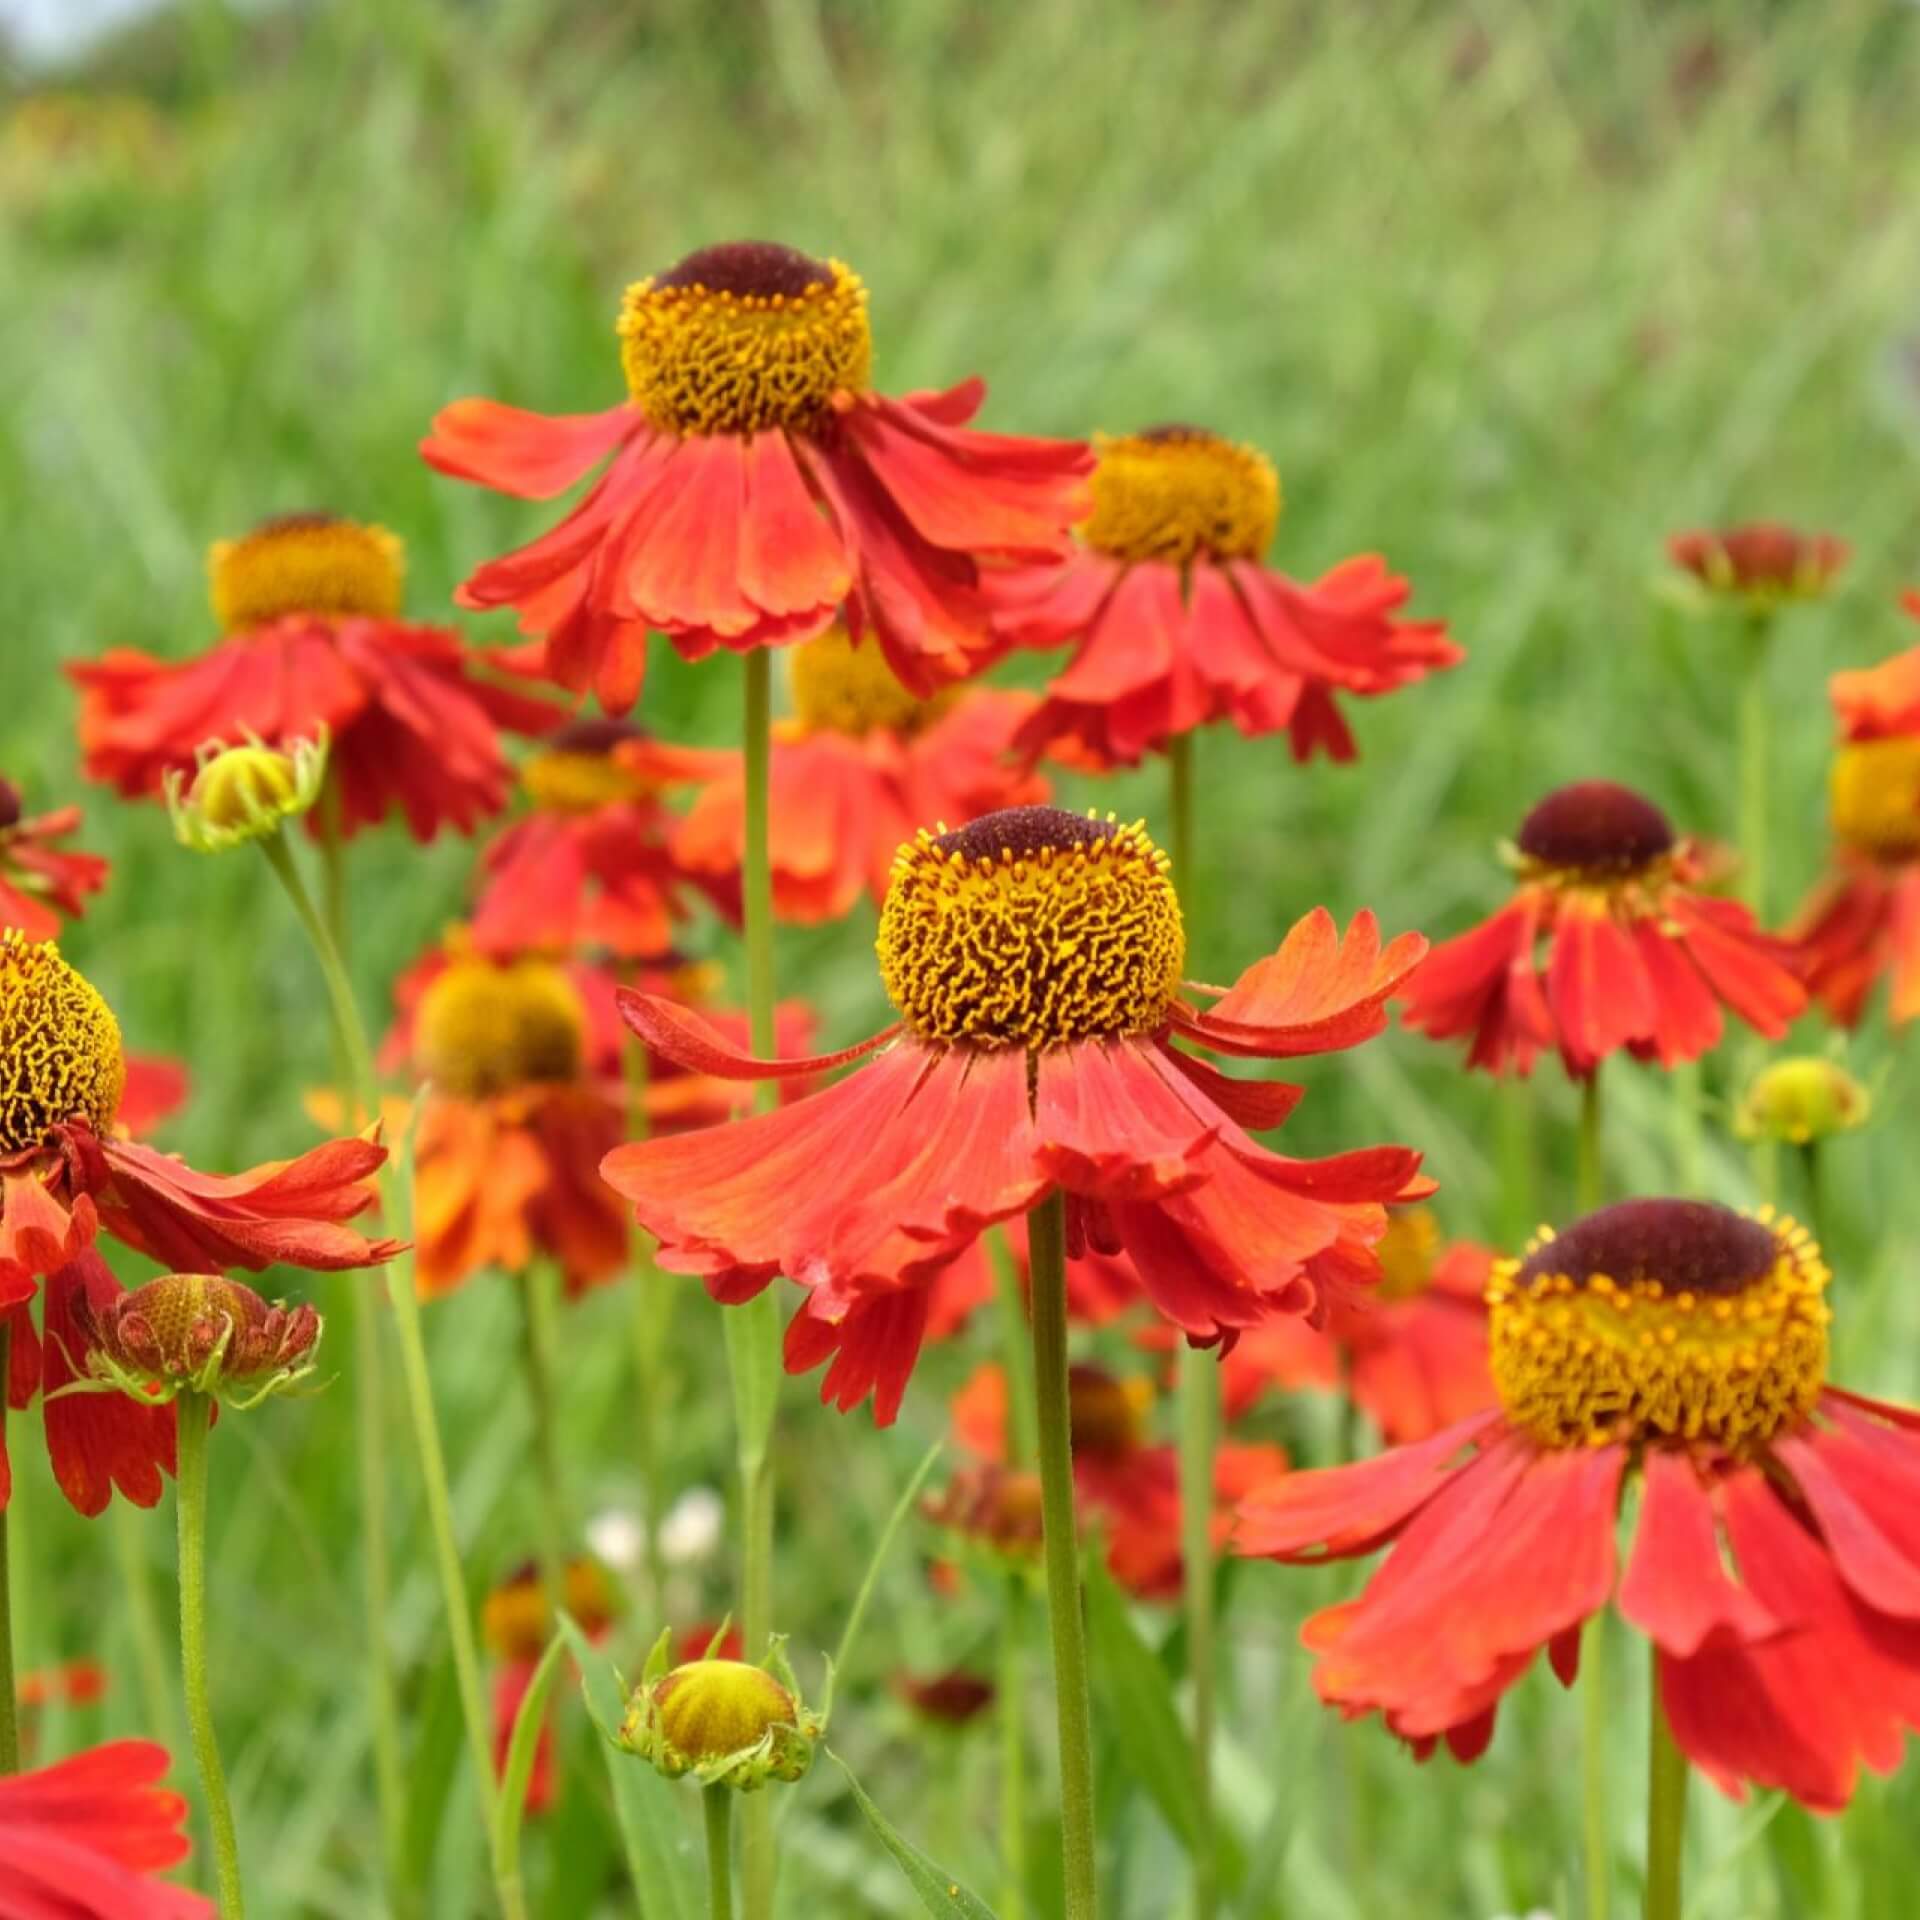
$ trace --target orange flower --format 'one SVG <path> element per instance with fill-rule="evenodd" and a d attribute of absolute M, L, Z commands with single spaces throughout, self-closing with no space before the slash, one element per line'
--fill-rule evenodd
<path fill-rule="evenodd" d="M 1336 1300 L 1372 1281 L 1387 1201 L 1425 1193 L 1414 1151 L 1386 1146 L 1307 1163 L 1267 1153 L 1244 1130 L 1275 1127 L 1298 1101 L 1298 1089 L 1230 1079 L 1174 1045 L 1177 1035 L 1224 1054 L 1276 1058 L 1350 1047 L 1383 1029 L 1384 1004 L 1425 952 L 1411 934 L 1383 948 L 1372 915 L 1360 914 L 1343 939 L 1324 910 L 1308 917 L 1204 1013 L 1179 997 L 1185 935 L 1164 858 L 1137 827 L 1031 806 L 902 847 L 880 920 L 882 978 L 902 1020 L 864 1043 L 823 1059 L 763 1062 L 743 1054 L 685 1010 L 646 994 L 622 994 L 622 1012 L 648 1045 L 697 1071 L 755 1079 L 816 1072 L 875 1053 L 873 1066 L 787 1108 L 706 1132 L 621 1146 L 602 1169 L 660 1241 L 663 1268 L 700 1274 L 718 1299 L 742 1302 L 785 1272 L 808 1291 L 788 1334 L 787 1365 L 797 1372 L 834 1356 L 822 1392 L 845 1409 L 874 1390 L 879 1421 L 893 1419 L 924 1334 L 932 1278 L 992 1224 L 1063 1193 L 1069 1252 L 1130 1250 L 1157 1309 L 1196 1343 L 1219 1341 L 1282 1311 L 1324 1315 Z"/>
<path fill-rule="evenodd" d="M 661 743 L 620 722 L 590 719 L 571 722 L 554 733 L 520 773 L 534 811 L 506 828 L 486 847 L 470 933 L 480 951 L 503 958 L 532 951 L 563 959 L 582 949 L 599 950 L 623 960 L 658 960 L 670 953 L 690 883 L 703 889 L 718 909 L 737 914 L 737 872 L 732 868 L 708 878 L 688 871 L 668 848 L 676 817 L 661 802 L 664 789 L 722 779 L 733 762 L 729 755 Z"/>
<path fill-rule="evenodd" d="M 1499 1701 L 1544 1647 L 1565 1684 L 1577 1673 L 1582 1625 L 1612 1600 L 1657 1649 L 1661 1701 L 1680 1749 L 1736 1798 L 1747 1783 L 1784 1790 L 1816 1810 L 1836 1811 L 1851 1797 L 1860 1763 L 1891 1772 L 1920 1713 L 1920 1415 L 1827 1384 L 1827 1270 L 1808 1236 L 1790 1223 L 1682 1200 L 1635 1200 L 1599 1211 L 1497 1268 L 1490 1294 L 1493 1364 L 1501 1405 L 1360 1465 L 1284 1476 L 1242 1507 L 1238 1551 L 1304 1563 L 1393 1549 L 1361 1598 L 1313 1615 L 1305 1629 L 1321 1698 L 1350 1715 L 1374 1712 L 1424 1754 L 1441 1738 L 1464 1760 L 1486 1748 Z M 1616 1534 L 1623 1481 L 1643 1476 L 1635 1542 L 1616 1595 Z"/>
<path fill-rule="evenodd" d="M 1379 1249 L 1383 1280 L 1363 1302 L 1335 1309 L 1324 1332 L 1284 1319 L 1251 1330 L 1222 1363 L 1226 1415 L 1237 1419 L 1272 1388 L 1344 1390 L 1392 1445 L 1414 1443 L 1495 1402 L 1495 1390 L 1488 1364 L 1485 1290 L 1495 1257 L 1490 1249 L 1465 1241 L 1442 1250 L 1437 1227 L 1427 1209 L 1398 1210 Z"/>
<path fill-rule="evenodd" d="M 1116 1581 L 1141 1599 L 1175 1600 L 1182 1590 L 1179 1460 L 1174 1446 L 1148 1444 L 1147 1425 L 1156 1399 L 1152 1383 L 1142 1376 L 1122 1380 L 1095 1365 L 1077 1364 L 1069 1369 L 1070 1426 L 1078 1512 L 1105 1529 L 1108 1566 Z M 988 1363 L 977 1370 L 952 1401 L 953 1428 L 960 1443 L 995 1468 L 1005 1463 L 1009 1389 L 1003 1369 Z M 1275 1445 L 1224 1442 L 1215 1453 L 1215 1512 L 1210 1525 L 1216 1548 L 1227 1542 L 1237 1501 L 1288 1468 L 1287 1454 Z"/>
<path fill-rule="evenodd" d="M 838 626 L 791 653 L 795 718 L 774 728 L 770 760 L 769 848 L 775 913 L 797 924 L 816 924 L 845 915 L 864 892 L 881 901 L 896 849 L 921 819 L 964 818 L 1048 798 L 1047 781 L 1010 763 L 1014 733 L 1037 704 L 1032 695 L 997 689 L 947 690 L 925 701 L 903 689 L 878 647 L 854 644 Z M 738 875 L 744 847 L 744 772 L 736 754 L 726 777 L 706 786 L 674 837 L 673 852 L 683 866 L 717 883 Z"/>
<path fill-rule="evenodd" d="M 1480 926 L 1437 947 L 1403 994 L 1406 1026 L 1440 1039 L 1469 1036 L 1468 1066 L 1528 1074 L 1540 1049 L 1557 1047 L 1568 1074 L 1582 1079 L 1618 1048 L 1668 1068 L 1708 1052 L 1722 1036 L 1722 1002 L 1767 1038 L 1779 1039 L 1806 1002 L 1786 945 L 1759 929 L 1747 907 L 1701 892 L 1708 861 L 1697 843 L 1677 839 L 1664 813 L 1641 795 L 1610 782 L 1588 781 L 1561 788 L 1543 799 L 1524 819 L 1511 853 L 1519 881 L 1512 901 Z M 1548 943 L 1544 968 L 1535 957 L 1541 941 Z"/>
<path fill-rule="evenodd" d="M 402 544 L 388 531 L 322 514 L 294 514 L 267 520 L 241 539 L 216 543 L 210 556 L 214 608 L 223 638 L 191 661 L 168 661 L 126 648 L 66 669 L 83 693 L 80 727 L 87 773 L 129 797 L 159 794 L 168 772 L 191 776 L 201 744 L 250 736 L 272 747 L 330 736 L 329 776 L 338 795 L 339 831 L 348 835 L 400 809 L 416 839 L 427 841 L 446 825 L 466 834 L 504 806 L 513 780 L 498 730 L 538 735 L 560 720 L 559 708 L 474 676 L 457 632 L 401 618 Z M 309 816 L 309 829 L 318 833 L 325 807 Z"/>
<path fill-rule="evenodd" d="M 630 1249 L 625 1209 L 596 1171 L 605 1155 L 630 1134 L 632 1093 L 621 1076 L 621 1028 L 610 977 L 580 961 L 566 965 L 532 956 L 499 961 L 475 952 L 458 932 L 395 982 L 398 1018 L 382 1055 L 408 1066 L 432 1088 L 418 1115 L 414 1152 L 418 1282 L 423 1294 L 436 1297 L 490 1266 L 521 1272 L 539 1251 L 559 1261 L 570 1295 L 610 1281 L 625 1269 Z M 662 1133 L 721 1120 L 747 1106 L 746 1090 L 678 1069 L 665 1059 L 650 1067 L 643 1098 L 649 1131 Z M 802 1009 L 786 1006 L 779 1024 L 787 1039 L 803 1043 L 809 1025 Z M 745 1020 L 735 1016 L 732 1028 L 744 1037 Z"/>
<path fill-rule="evenodd" d="M 1803 958 L 1808 989 L 1834 1020 L 1849 1028 L 1859 1022 L 1874 983 L 1884 974 L 1891 978 L 1890 1017 L 1897 1025 L 1920 1017 L 1920 646 L 1866 670 L 1836 674 L 1829 685 L 1841 733 L 1831 775 L 1831 817 L 1837 843 L 1834 870 L 1816 889 L 1787 930 Z M 1906 596 L 1907 608 L 1920 618 L 1920 592 Z"/>
<path fill-rule="evenodd" d="M 65 918 L 83 915 L 85 896 L 100 891 L 107 879 L 108 863 L 102 856 L 58 850 L 54 843 L 79 829 L 80 808 L 73 806 L 26 818 L 19 789 L 0 777 L 0 927 L 18 928 L 30 941 L 57 938 Z"/>
<path fill-rule="evenodd" d="M 1673 536 L 1668 543 L 1671 559 L 1714 591 L 1764 611 L 1786 601 L 1821 597 L 1827 591 L 1849 558 L 1848 544 L 1829 534 L 1806 534 L 1780 522 L 1750 522 L 1722 532 L 1696 530 Z"/>
<path fill-rule="evenodd" d="M 289 1162 L 270 1162 L 238 1176 L 208 1176 L 126 1137 L 116 1128 L 127 1076 L 118 1023 L 100 995 L 48 942 L 34 945 L 14 929 L 0 935 L 0 1048 L 20 1069 L 0 1084 L 0 1309 L 12 1322 L 10 1405 L 23 1408 L 43 1388 L 43 1419 L 56 1479 L 73 1506 L 87 1515 L 103 1511 L 115 1487 L 138 1505 L 155 1505 L 173 1458 L 172 1411 L 141 1406 L 119 1394 L 61 1394 L 58 1390 L 86 1371 L 95 1327 L 107 1319 L 124 1291 L 94 1247 L 99 1227 L 166 1269 L 201 1272 L 237 1267 L 256 1272 L 278 1262 L 327 1271 L 379 1264 L 400 1249 L 398 1241 L 370 1241 L 345 1224 L 372 1204 L 368 1180 L 386 1157 L 376 1137 L 334 1140 Z M 11 1491 L 11 1473 L 0 1450 L 0 1506 Z M 29 1312 L 36 1291 L 43 1294 L 43 1328 L 37 1333 Z"/>
<path fill-rule="evenodd" d="M 981 583 L 982 564 L 1056 559 L 1079 512 L 1090 458 L 1080 444 L 977 433 L 967 427 L 985 393 L 977 378 L 947 392 L 892 399 L 872 389 L 866 288 L 848 267 L 766 243 L 710 246 L 628 289 L 618 328 L 629 399 L 601 414 L 549 417 L 469 397 L 442 410 L 420 450 L 438 471 L 525 499 L 558 495 L 611 455 L 613 461 L 576 509 L 546 536 L 475 571 L 457 596 L 469 608 L 516 607 L 523 632 L 544 637 L 552 676 L 571 689 L 593 688 L 608 711 L 625 712 L 641 691 L 649 629 L 665 632 L 686 659 L 804 639 L 821 633 L 842 609 L 856 636 L 872 630 L 899 678 L 917 693 L 972 673 L 994 650 Z"/>
<path fill-rule="evenodd" d="M 1375 554 L 1348 559 L 1309 586 L 1262 565 L 1281 512 L 1279 480 L 1266 456 L 1195 426 L 1164 426 L 1126 437 L 1098 437 L 1091 510 L 1078 549 L 1058 562 L 1024 569 L 992 582 L 1000 631 L 1014 644 L 1045 649 L 1072 642 L 1077 650 L 1019 736 L 1030 752 L 1069 738 L 1104 765 L 1126 764 L 1198 727 L 1228 719 L 1249 737 L 1287 731 L 1297 761 L 1322 748 L 1338 761 L 1355 758 L 1355 744 L 1334 699 L 1336 690 L 1371 697 L 1408 684 L 1464 658 L 1440 622 L 1398 620 L 1410 587 Z"/>
<path fill-rule="evenodd" d="M 158 1785 L 172 1764 L 165 1748 L 145 1741 L 119 1740 L 100 1745 L 49 1766 L 0 1778 L 0 1920 L 197 1920 L 213 1920 L 214 1906 L 201 1896 L 151 1877 L 187 1858 L 187 1801 Z"/>

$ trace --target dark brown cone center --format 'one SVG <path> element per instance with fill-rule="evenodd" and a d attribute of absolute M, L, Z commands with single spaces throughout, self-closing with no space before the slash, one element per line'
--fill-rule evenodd
<path fill-rule="evenodd" d="M 0 831 L 4 831 L 17 825 L 23 816 L 23 803 L 19 790 L 8 780 L 0 777 Z"/>
<path fill-rule="evenodd" d="M 997 861 L 1007 852 L 1017 858 L 1034 856 L 1044 849 L 1070 851 L 1112 838 L 1119 830 L 1116 824 L 1050 806 L 1026 806 L 995 811 L 935 838 L 933 844 L 943 854 L 959 853 L 968 861 Z"/>
<path fill-rule="evenodd" d="M 647 730 L 631 722 L 598 716 L 589 716 L 567 722 L 545 737 L 544 745 L 554 750 L 587 755 L 606 755 L 622 744 L 647 738 Z"/>
<path fill-rule="evenodd" d="M 1670 822 L 1660 808 L 1629 788 L 1608 781 L 1586 781 L 1565 786 L 1546 796 L 1526 815 L 1515 841 L 1521 853 L 1548 866 L 1597 871 L 1625 871 L 1641 867 L 1673 849 L 1675 838 Z"/>
<path fill-rule="evenodd" d="M 1566 1275 L 1583 1285 L 1599 1274 L 1625 1286 L 1639 1280 L 1656 1280 L 1667 1294 L 1685 1292 L 1722 1297 L 1737 1295 L 1772 1272 L 1778 1253 L 1773 1233 L 1760 1223 L 1715 1204 L 1681 1199 L 1635 1199 L 1608 1206 L 1583 1217 L 1529 1255 L 1519 1271 L 1523 1283 L 1547 1274 Z"/>
<path fill-rule="evenodd" d="M 342 516 L 322 510 L 297 510 L 265 517 L 254 525 L 247 537 L 268 536 L 276 534 L 316 530 L 345 524 Z"/>
<path fill-rule="evenodd" d="M 794 297 L 832 281 L 830 266 L 801 252 L 775 243 L 744 241 L 717 245 L 695 251 L 653 281 L 656 288 L 667 289 L 698 287 L 735 296 Z"/>

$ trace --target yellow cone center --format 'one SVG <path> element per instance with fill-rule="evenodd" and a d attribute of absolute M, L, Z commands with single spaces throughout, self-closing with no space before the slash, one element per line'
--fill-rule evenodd
<path fill-rule="evenodd" d="M 1431 1211 L 1425 1208 L 1395 1209 L 1377 1250 L 1382 1274 L 1373 1296 L 1382 1301 L 1397 1301 L 1417 1297 L 1429 1288 L 1442 1243 L 1439 1227 Z"/>
<path fill-rule="evenodd" d="M 391 618 L 401 611 L 405 551 L 401 541 L 386 529 L 321 514 L 293 514 L 267 520 L 239 539 L 214 543 L 208 558 L 212 603 L 223 632 L 236 632 L 289 614 L 352 615 Z"/>
<path fill-rule="evenodd" d="M 1492 1372 L 1509 1418 L 1544 1444 L 1558 1448 L 1651 1440 L 1708 1442 L 1747 1455 L 1812 1409 L 1826 1376 L 1829 1313 L 1822 1298 L 1830 1276 L 1812 1239 L 1791 1222 L 1751 1219 L 1705 1203 L 1648 1199 L 1607 1208 L 1536 1244 L 1523 1262 L 1502 1262 L 1489 1285 Z"/>
<path fill-rule="evenodd" d="M 821 424 L 839 392 L 864 392 L 870 381 L 871 343 L 865 286 L 847 266 L 766 243 L 738 243 L 702 249 L 666 273 L 636 283 L 627 290 L 617 328 L 630 396 L 655 428 L 677 435 L 750 434 L 778 426 L 805 431 Z"/>
<path fill-rule="evenodd" d="M 705 1658 L 674 1669 L 655 1683 L 654 1704 L 660 1729 L 670 1746 L 693 1765 L 716 1761 L 752 1749 L 774 1729 L 796 1727 L 798 1710 L 792 1695 L 770 1672 L 744 1662 Z"/>
<path fill-rule="evenodd" d="M 420 1070 L 440 1088 L 462 1098 L 481 1098 L 532 1083 L 564 1082 L 578 1077 L 584 1052 L 585 1011 L 577 991 L 562 969 L 540 959 L 525 958 L 502 964 L 462 956 L 452 961 L 427 987 L 417 1008 L 415 1050 Z"/>
<path fill-rule="evenodd" d="M 1074 1453 L 1096 1455 L 1110 1459 L 1125 1459 L 1144 1443 L 1146 1418 L 1152 1403 L 1152 1386 L 1143 1377 L 1120 1378 L 1097 1366 L 1076 1364 L 1069 1371 L 1070 1431 Z"/>
<path fill-rule="evenodd" d="M 1126 437 L 1096 436 L 1097 464 L 1091 480 L 1091 512 L 1080 530 L 1088 546 L 1128 561 L 1155 560 L 1183 564 L 1198 558 L 1258 559 L 1271 542 L 1282 506 L 1279 479 L 1271 462 L 1255 448 L 1232 443 L 1208 431 L 1189 426 L 1167 426 Z"/>
<path fill-rule="evenodd" d="M 104 1134 L 113 1124 L 124 1086 L 125 1068 L 120 1029 L 112 1012 L 90 983 L 63 960 L 54 942 L 30 943 L 17 928 L 0 933 L 0 1155 L 38 1145 L 49 1129 L 79 1115 Z"/>
<path fill-rule="evenodd" d="M 1844 745 L 1835 756 L 1830 778 L 1831 818 L 1836 834 L 1850 845 L 1877 858 L 1899 862 L 1920 858 L 1920 737 L 1892 737 Z"/>
<path fill-rule="evenodd" d="M 992 813 L 955 832 L 921 833 L 896 855 L 876 945 L 886 991 L 908 1026 L 929 1042 L 1035 1049 L 1155 1031 L 1163 1025 L 1185 963 L 1184 927 L 1166 861 L 1139 824 L 1129 826 L 1048 807 L 1023 807 Z"/>
<path fill-rule="evenodd" d="M 836 625 L 823 635 L 788 650 L 789 674 L 796 716 L 809 731 L 830 731 L 858 737 L 880 729 L 906 734 L 917 731 L 948 710 L 960 690 L 951 687 L 924 701 L 909 693 L 896 678 L 877 643 L 870 637 L 856 646 L 843 628 Z"/>

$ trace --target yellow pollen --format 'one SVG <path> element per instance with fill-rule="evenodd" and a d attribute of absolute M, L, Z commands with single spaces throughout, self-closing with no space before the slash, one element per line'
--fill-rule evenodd
<path fill-rule="evenodd" d="M 1372 1293 L 1379 1301 L 1397 1301 L 1416 1297 L 1427 1290 L 1442 1244 L 1440 1230 L 1432 1212 L 1427 1208 L 1395 1209 L 1377 1251 L 1383 1276 Z"/>
<path fill-rule="evenodd" d="M 1647 1441 L 1705 1441 L 1746 1457 L 1812 1409 L 1826 1378 L 1830 1313 L 1822 1297 L 1831 1276 L 1811 1238 L 1793 1222 L 1761 1215 L 1777 1248 L 1772 1268 L 1728 1294 L 1668 1287 L 1649 1275 L 1627 1280 L 1541 1271 L 1524 1279 L 1519 1261 L 1502 1261 L 1489 1282 L 1491 1366 L 1508 1418 L 1550 1448 Z"/>
<path fill-rule="evenodd" d="M 1272 463 L 1254 447 L 1231 443 L 1201 428 L 1169 427 L 1125 437 L 1095 435 L 1098 462 L 1090 481 L 1092 508 L 1080 531 L 1090 547 L 1126 560 L 1186 563 L 1200 556 L 1220 560 L 1259 558 L 1271 542 L 1281 510 L 1281 485 Z"/>
<path fill-rule="evenodd" d="M 856 646 L 842 627 L 836 625 L 817 638 L 794 647 L 788 653 L 790 683 L 796 715 L 808 731 L 828 731 L 855 736 L 882 729 L 906 735 L 920 730 L 949 709 L 960 689 L 946 688 L 929 699 L 918 699 L 900 684 L 872 636 Z"/>
<path fill-rule="evenodd" d="M 576 815 L 592 813 L 606 806 L 643 797 L 648 792 L 645 780 L 610 754 L 557 748 L 534 754 L 521 769 L 522 783 L 537 809 L 546 812 Z"/>
<path fill-rule="evenodd" d="M 1185 930 L 1166 860 L 1138 823 L 1128 826 L 1039 806 L 991 814 L 956 833 L 935 836 L 924 829 L 896 855 L 876 943 L 885 990 L 911 1030 L 931 1042 L 1035 1049 L 1155 1031 L 1163 1025 L 1185 964 Z"/>
<path fill-rule="evenodd" d="M 119 1024 L 103 999 L 87 980 L 65 962 L 54 942 L 30 943 L 18 928 L 0 933 L 0 1155 L 38 1146 L 50 1128 L 81 1115 L 103 1135 L 113 1124 L 124 1086 L 125 1066 Z"/>
<path fill-rule="evenodd" d="M 749 434 L 780 427 L 805 431 L 822 423 L 839 393 L 862 393 L 870 384 L 871 342 L 865 286 L 846 264 L 833 261 L 817 263 L 819 276 L 783 291 L 733 291 L 696 280 L 665 284 L 679 275 L 645 279 L 628 288 L 617 326 L 624 370 L 632 399 L 656 429 L 678 435 Z"/>
<path fill-rule="evenodd" d="M 320 514 L 294 514 L 268 520 L 240 539 L 213 543 L 208 560 L 213 608 L 223 632 L 235 633 L 288 614 L 352 615 L 391 618 L 401 611 L 405 547 L 386 529 Z"/>
<path fill-rule="evenodd" d="M 577 991 L 561 967 L 532 957 L 501 964 L 464 956 L 453 960 L 427 987 L 416 1011 L 415 1052 L 421 1071 L 441 1089 L 463 1099 L 478 1099 L 532 1083 L 566 1082 L 578 1076 L 584 1052 L 585 1011 Z"/>
<path fill-rule="evenodd" d="M 1838 750 L 1830 776 L 1831 817 L 1835 833 L 1846 843 L 1877 858 L 1897 863 L 1920 859 L 1920 736 L 1882 738 L 1845 745 Z"/>

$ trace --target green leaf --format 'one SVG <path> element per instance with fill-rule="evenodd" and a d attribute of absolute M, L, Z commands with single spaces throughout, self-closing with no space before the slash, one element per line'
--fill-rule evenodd
<path fill-rule="evenodd" d="M 1118 1731 L 1114 1749 L 1122 1765 L 1148 1794 L 1189 1853 L 1198 1839 L 1202 1814 L 1192 1745 L 1178 1711 L 1168 1669 L 1135 1629 L 1126 1601 L 1097 1554 L 1087 1564 L 1086 1587 L 1091 1677 L 1103 1722 Z M 1231 1889 L 1242 1880 L 1245 1864 L 1242 1850 L 1215 1808 L 1215 1841 L 1222 1884 Z"/>
<path fill-rule="evenodd" d="M 611 1664 L 589 1641 L 576 1622 L 562 1612 L 559 1629 L 580 1672 L 588 1712 L 600 1730 L 631 1883 L 642 1920 L 704 1920 L 707 1906 L 702 1862 L 682 1795 L 647 1763 L 611 1744 L 625 1714 L 625 1702 Z"/>
<path fill-rule="evenodd" d="M 868 1796 L 844 1760 L 827 1750 L 844 1774 L 857 1806 L 916 1892 L 926 1912 L 937 1920 L 949 1920 L 957 1914 L 964 1920 L 997 1920 L 991 1908 L 897 1832 Z"/>
<path fill-rule="evenodd" d="M 533 1674 L 518 1709 L 505 1758 L 496 1805 L 494 1847 L 498 1874 L 504 1878 L 517 1872 L 526 1799 L 546 1710 L 546 1703 L 566 1643 L 564 1635 L 556 1631 Z"/>

